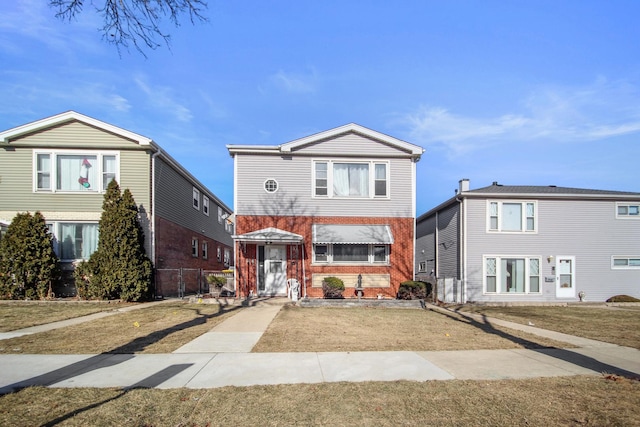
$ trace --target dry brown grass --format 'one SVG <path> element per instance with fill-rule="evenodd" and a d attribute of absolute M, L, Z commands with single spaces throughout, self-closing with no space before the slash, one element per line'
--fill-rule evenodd
<path fill-rule="evenodd" d="M 387 308 L 305 308 L 294 306 L 284 306 L 252 351 L 257 352 L 312 352 L 335 351 L 422 351 L 561 347 L 568 347 L 570 345 L 502 327 L 476 322 L 454 314 L 448 315 L 426 310 L 391 309 Z"/>
<path fill-rule="evenodd" d="M 82 316 L 98 312 L 114 310 L 133 305 L 132 303 L 112 302 L 96 302 L 62 301 L 0 301 L 0 332 L 5 332 Z"/>
<path fill-rule="evenodd" d="M 543 306 L 516 306 L 504 307 L 472 305 L 459 306 L 458 310 L 483 314 L 487 316 L 524 324 L 532 323 L 537 327 L 541 328 L 629 347 L 640 349 L 640 310 L 633 306 L 627 308 L 611 307 L 600 305 Z"/>
<path fill-rule="evenodd" d="M 60 426 L 201 426 L 242 425 L 277 426 L 309 425 L 328 426 L 363 425 L 388 426 L 460 425 L 471 426 L 547 426 L 554 425 L 627 426 L 640 425 L 640 382 L 616 377 L 579 376 L 523 380 L 461 381 L 338 383 L 221 388 L 217 389 L 176 389 L 172 390 L 140 389 L 125 391 L 113 389 L 48 389 L 36 387 L 0 397 L 0 425 L 17 426 L 55 425 Z"/>
<path fill-rule="evenodd" d="M 177 302 L 160 304 L 95 320 L 89 322 L 45 332 L 0 341 L 0 353 L 53 354 L 140 353 L 169 353 L 204 333 L 233 314 L 237 308 L 221 306 L 216 304 L 192 304 Z"/>

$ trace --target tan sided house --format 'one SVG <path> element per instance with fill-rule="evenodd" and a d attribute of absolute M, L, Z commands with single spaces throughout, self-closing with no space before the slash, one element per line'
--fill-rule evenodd
<path fill-rule="evenodd" d="M 129 188 L 139 208 L 141 223 L 145 233 L 147 253 L 156 267 L 157 292 L 161 297 L 186 291 L 197 292 L 202 283 L 200 270 L 222 270 L 232 264 L 232 229 L 227 219 L 233 212 L 209 190 L 151 139 L 75 112 L 70 111 L 0 132 L 0 224 L 8 224 L 17 213 L 41 211 L 55 239 L 55 248 L 65 270 L 69 273 L 77 262 L 87 259 L 96 248 L 99 237 L 98 222 L 101 216 L 104 191 L 111 180 L 116 179 L 122 189 Z M 68 280 L 57 289 L 59 295 L 73 294 L 71 275 L 66 274 Z"/>
<path fill-rule="evenodd" d="M 230 155 L 234 157 L 236 234 L 234 238 L 236 255 L 236 286 L 243 295 L 251 294 L 260 296 L 287 295 L 287 282 L 295 280 L 300 284 L 300 297 L 322 297 L 322 280 L 330 275 L 340 278 L 345 282 L 345 297 L 353 297 L 359 276 L 365 298 L 395 298 L 400 282 L 413 279 L 416 164 L 425 150 L 420 147 L 355 124 L 349 124 L 276 146 L 244 145 L 227 145 Z"/>

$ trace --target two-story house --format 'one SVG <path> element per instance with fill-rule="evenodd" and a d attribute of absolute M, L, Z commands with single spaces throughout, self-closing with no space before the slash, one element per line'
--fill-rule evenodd
<path fill-rule="evenodd" d="M 122 189 L 129 188 L 139 208 L 141 224 L 145 234 L 147 252 L 157 270 L 157 294 L 170 295 L 178 293 L 179 287 L 194 286 L 184 283 L 184 274 L 168 273 L 172 270 L 185 269 L 196 270 L 200 269 L 221 270 L 232 263 L 232 230 L 227 220 L 233 211 L 151 139 L 73 111 L 70 111 L 0 132 L 0 224 L 8 224 L 17 213 L 41 211 L 54 237 L 55 249 L 65 271 L 69 272 L 77 262 L 87 259 L 95 251 L 99 237 L 98 223 L 101 215 L 104 192 L 109 182 L 114 178 Z M 59 294 L 69 293 L 69 289 L 60 289 Z M 67 273 L 67 285 L 73 281 Z M 183 282 L 177 283 L 176 277 L 181 277 Z M 172 276 L 164 281 L 163 276 Z"/>
<path fill-rule="evenodd" d="M 542 302 L 605 301 L 614 295 L 629 295 L 640 299 L 640 193 L 542 186 L 517 186 L 494 183 L 489 186 L 471 190 L 467 179 L 462 179 L 455 196 L 417 218 L 416 262 L 418 278 L 438 277 L 440 298 L 448 302 Z"/>
<path fill-rule="evenodd" d="M 301 285 L 300 294 L 304 297 L 322 297 L 322 282 L 325 277 L 334 276 L 343 279 L 346 288 L 345 297 L 353 296 L 359 277 L 365 298 L 395 297 L 400 282 L 413 279 L 416 164 L 424 150 L 420 147 L 355 124 L 350 124 L 275 146 L 247 145 L 227 145 L 229 152 L 234 159 L 236 234 L 236 286 L 242 294 L 267 295 L 286 295 L 288 279 L 296 279 Z"/>

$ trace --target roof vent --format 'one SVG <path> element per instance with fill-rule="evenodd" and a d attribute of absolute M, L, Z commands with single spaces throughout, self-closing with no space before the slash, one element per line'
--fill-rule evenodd
<path fill-rule="evenodd" d="M 499 186 L 502 184 L 500 184 L 496 181 L 495 181 L 491 184 L 494 186 Z"/>
<path fill-rule="evenodd" d="M 549 185 L 549 187 L 554 188 L 558 187 L 555 185 Z"/>

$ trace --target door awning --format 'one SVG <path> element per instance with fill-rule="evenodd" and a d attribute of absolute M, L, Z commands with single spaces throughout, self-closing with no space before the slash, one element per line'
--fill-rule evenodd
<path fill-rule="evenodd" d="M 377 224 L 373 225 L 356 225 L 334 224 L 314 224 L 313 229 L 313 244 L 320 244 L 340 243 L 345 244 L 392 244 L 394 240 L 389 226 Z"/>
<path fill-rule="evenodd" d="M 272 227 L 263 229 L 239 235 L 231 236 L 235 241 L 253 243 L 264 243 L 268 244 L 277 243 L 301 243 L 303 240 L 303 236 L 276 228 Z"/>

